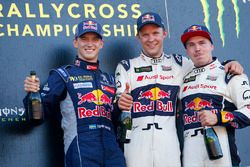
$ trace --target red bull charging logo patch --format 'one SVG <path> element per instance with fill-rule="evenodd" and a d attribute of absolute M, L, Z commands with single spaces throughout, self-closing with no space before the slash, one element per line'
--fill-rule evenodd
<path fill-rule="evenodd" d="M 212 100 L 208 101 L 200 98 L 198 97 L 188 103 L 185 104 L 185 111 L 188 110 L 193 110 L 198 111 L 204 108 L 213 108 L 212 104 Z"/>
<path fill-rule="evenodd" d="M 149 90 L 143 92 L 142 90 L 140 93 L 139 100 L 144 98 L 145 99 L 155 100 L 167 98 L 170 98 L 171 92 L 170 90 L 166 92 L 166 91 L 159 89 L 161 88 L 156 87 L 154 88 L 153 88 Z"/>
<path fill-rule="evenodd" d="M 141 91 L 139 95 L 138 100 L 146 99 L 147 100 L 151 100 L 149 104 L 147 105 L 143 104 L 139 102 L 134 102 L 133 105 L 134 109 L 134 113 L 141 112 L 149 112 L 154 111 L 155 107 L 155 102 L 153 101 L 156 101 L 156 110 L 166 112 L 173 112 L 173 106 L 172 101 L 168 101 L 165 103 L 159 100 L 168 99 L 170 99 L 171 93 L 171 91 L 170 90 L 166 91 L 159 89 L 161 88 L 156 87 L 149 90 L 143 91 Z"/>
<path fill-rule="evenodd" d="M 221 111 L 222 121 L 224 123 L 230 122 L 233 121 L 234 117 L 234 116 L 231 112 Z"/>
<path fill-rule="evenodd" d="M 211 112 L 216 113 L 217 113 L 217 109 L 212 109 L 214 108 L 213 105 L 212 100 L 211 98 L 208 102 L 208 100 L 205 100 L 199 97 L 198 97 L 194 99 L 188 103 L 185 104 L 185 111 L 189 110 L 193 110 L 195 111 L 192 115 L 184 114 L 183 115 L 184 121 L 184 125 L 186 125 L 188 124 L 200 122 L 200 120 L 198 116 L 198 111 L 199 111 L 203 109 L 209 109 Z"/>
<path fill-rule="evenodd" d="M 78 100 L 78 105 L 82 105 L 81 104 L 86 102 L 90 103 L 92 102 L 96 104 L 96 105 L 100 105 L 105 104 L 111 105 L 112 101 L 112 97 L 108 98 L 110 97 L 105 94 L 105 92 L 104 94 L 102 90 L 98 89 L 99 90 L 94 90 L 91 92 L 89 92 L 83 95 L 80 93 L 78 93 L 78 97 L 79 101 Z"/>
<path fill-rule="evenodd" d="M 106 117 L 106 118 L 111 120 L 112 101 L 112 97 L 107 96 L 103 91 L 98 89 L 99 90 L 94 90 L 85 94 L 78 93 L 78 97 L 79 101 L 78 100 L 78 105 L 80 105 L 87 102 L 88 103 L 95 103 L 96 105 L 94 109 L 88 109 L 84 107 L 78 107 L 78 118 L 82 118 L 95 117 Z M 111 107 L 107 110 L 104 106 L 102 106 L 103 104 L 108 105 Z"/>

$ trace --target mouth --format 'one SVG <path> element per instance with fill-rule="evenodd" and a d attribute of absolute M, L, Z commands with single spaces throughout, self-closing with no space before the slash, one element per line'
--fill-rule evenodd
<path fill-rule="evenodd" d="M 84 50 L 88 53 L 91 53 L 95 51 L 95 49 L 92 49 L 88 48 Z"/>
<path fill-rule="evenodd" d="M 153 44 L 151 43 L 147 45 L 149 47 L 147 48 L 154 49 L 156 46 L 156 44 Z"/>
<path fill-rule="evenodd" d="M 198 57 L 202 57 L 202 54 L 201 53 L 197 53 L 193 56 Z"/>

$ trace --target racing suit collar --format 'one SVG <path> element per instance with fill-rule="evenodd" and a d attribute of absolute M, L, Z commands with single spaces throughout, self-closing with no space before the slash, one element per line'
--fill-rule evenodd
<path fill-rule="evenodd" d="M 147 56 L 142 50 L 140 55 L 142 59 L 149 63 L 153 65 L 156 65 L 162 63 L 165 56 L 164 55 L 166 54 L 162 53 L 162 55 L 158 58 L 152 58 L 148 56 Z"/>
<path fill-rule="evenodd" d="M 193 68 L 193 72 L 194 71 L 198 69 L 211 70 L 217 67 L 223 66 L 221 64 L 216 57 L 213 57 L 213 61 L 203 66 Z"/>
<path fill-rule="evenodd" d="M 81 68 L 89 70 L 94 70 L 92 71 L 97 70 L 99 69 L 99 61 L 95 62 L 97 63 L 88 62 L 83 60 L 78 57 L 76 57 L 75 61 L 75 65 Z"/>

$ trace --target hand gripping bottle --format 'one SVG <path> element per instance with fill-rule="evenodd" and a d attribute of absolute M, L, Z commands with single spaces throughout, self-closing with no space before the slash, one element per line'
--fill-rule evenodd
<path fill-rule="evenodd" d="M 35 124 L 39 124 L 43 122 L 43 114 L 42 105 L 41 96 L 39 92 L 31 92 L 29 93 L 28 104 L 28 118 L 31 122 Z M 30 75 L 33 80 L 35 80 L 36 76 L 36 72 L 31 70 Z"/>
<path fill-rule="evenodd" d="M 212 127 L 206 127 L 208 126 L 204 127 L 203 132 L 204 140 L 206 147 L 208 155 L 210 160 L 214 160 L 219 159 L 223 157 L 223 155 L 221 147 L 218 136 L 217 135 L 215 131 Z"/>

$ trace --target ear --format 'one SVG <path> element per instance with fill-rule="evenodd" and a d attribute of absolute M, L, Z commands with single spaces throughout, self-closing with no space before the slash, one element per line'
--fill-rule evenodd
<path fill-rule="evenodd" d="M 214 46 L 211 42 L 211 51 L 215 50 L 214 49 Z"/>
<path fill-rule="evenodd" d="M 163 37 L 166 38 L 168 34 L 167 31 L 163 30 Z"/>
<path fill-rule="evenodd" d="M 103 48 L 104 44 L 104 40 L 102 38 L 101 40 L 101 44 L 100 48 Z"/>
<path fill-rule="evenodd" d="M 76 37 L 73 41 L 73 46 L 76 48 L 78 48 L 78 39 Z"/>

